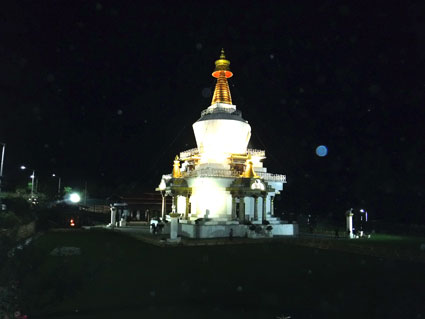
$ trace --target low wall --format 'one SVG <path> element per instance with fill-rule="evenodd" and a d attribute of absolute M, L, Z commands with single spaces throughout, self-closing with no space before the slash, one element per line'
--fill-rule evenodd
<path fill-rule="evenodd" d="M 248 225 L 198 225 L 190 223 L 179 223 L 179 235 L 183 237 L 194 238 L 218 238 L 229 237 L 231 229 L 233 230 L 233 237 L 242 237 L 249 236 L 250 231 Z M 298 234 L 298 225 L 290 224 L 274 224 L 272 232 L 273 236 L 278 235 L 293 236 Z"/>
<path fill-rule="evenodd" d="M 184 237 L 195 238 L 216 238 L 229 237 L 231 229 L 233 230 L 233 237 L 244 237 L 248 231 L 248 227 L 245 225 L 207 225 L 185 224 L 179 224 L 179 235 Z"/>
<path fill-rule="evenodd" d="M 298 228 L 298 224 L 273 224 L 272 227 L 273 227 L 272 232 L 273 236 L 278 236 L 282 235 L 287 236 L 293 236 L 298 235 L 299 231 Z"/>

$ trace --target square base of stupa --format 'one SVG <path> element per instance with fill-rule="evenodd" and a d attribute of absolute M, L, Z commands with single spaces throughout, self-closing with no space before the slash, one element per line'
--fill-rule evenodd
<path fill-rule="evenodd" d="M 268 238 L 276 236 L 294 236 L 298 234 L 298 224 L 284 224 L 278 223 L 274 224 L 270 223 L 272 230 L 267 232 L 266 228 L 270 225 L 262 225 L 261 222 L 252 224 L 260 227 L 261 231 L 254 231 L 250 230 L 250 225 L 241 224 L 237 221 L 227 221 L 225 222 L 209 221 L 201 223 L 196 223 L 192 221 L 181 221 L 179 225 L 179 236 L 190 238 L 229 238 L 232 231 L 232 237 L 264 238 Z"/>

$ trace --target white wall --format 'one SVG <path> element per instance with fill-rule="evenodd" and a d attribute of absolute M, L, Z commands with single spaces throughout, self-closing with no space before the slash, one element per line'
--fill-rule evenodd
<path fill-rule="evenodd" d="M 179 235 L 184 237 L 195 238 L 218 238 L 229 237 L 230 229 L 233 229 L 233 237 L 244 237 L 248 232 L 248 226 L 244 225 L 198 225 L 191 223 L 179 223 Z M 298 224 L 273 224 L 272 226 L 273 228 L 272 233 L 275 237 L 275 235 L 280 235 L 293 236 L 298 234 Z"/>
<path fill-rule="evenodd" d="M 250 220 L 253 218 L 254 214 L 254 198 L 252 197 L 245 197 L 245 204 L 246 202 L 245 208 L 246 220 Z"/>
<path fill-rule="evenodd" d="M 231 218 L 232 210 L 232 196 L 229 191 L 229 193 L 227 195 L 227 208 L 226 215 L 228 216 L 225 216 L 229 219 Z"/>
<path fill-rule="evenodd" d="M 193 125 L 197 146 L 201 154 L 201 163 L 216 162 L 224 162 L 228 154 L 242 154 L 246 153 L 247 146 L 251 135 L 251 128 L 248 123 L 236 120 L 224 119 L 218 119 L 214 120 L 207 120 L 195 122 Z"/>
<path fill-rule="evenodd" d="M 179 195 L 177 198 L 177 209 L 176 207 L 177 213 L 185 215 L 186 205 L 186 197 L 182 196 Z"/>
<path fill-rule="evenodd" d="M 226 189 L 233 181 L 233 179 L 229 178 L 197 177 L 195 178 L 191 178 L 187 180 L 189 185 L 192 189 L 191 201 L 192 205 L 192 213 L 196 213 L 199 218 L 204 218 L 207 210 L 209 211 L 208 218 L 227 218 L 231 211 L 231 195 Z"/>
<path fill-rule="evenodd" d="M 195 238 L 218 238 L 229 237 L 230 229 L 233 229 L 233 237 L 244 237 L 248 230 L 247 225 L 201 225 L 189 224 L 179 223 L 179 234 L 184 237 Z"/>
<path fill-rule="evenodd" d="M 271 226 L 273 227 L 272 232 L 273 235 L 282 235 L 293 236 L 298 234 L 298 224 L 272 224 Z"/>

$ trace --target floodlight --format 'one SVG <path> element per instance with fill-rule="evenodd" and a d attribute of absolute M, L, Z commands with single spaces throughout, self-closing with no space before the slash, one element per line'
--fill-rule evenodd
<path fill-rule="evenodd" d="M 79 194 L 77 193 L 72 193 L 71 195 L 70 193 L 69 199 L 72 203 L 76 203 L 80 202 L 81 198 Z"/>

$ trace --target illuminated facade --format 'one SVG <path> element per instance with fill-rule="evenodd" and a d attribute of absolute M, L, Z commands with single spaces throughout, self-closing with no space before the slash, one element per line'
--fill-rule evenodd
<path fill-rule="evenodd" d="M 243 119 L 242 114 L 233 104 L 227 79 L 234 75 L 230 70 L 230 61 L 225 58 L 223 49 L 220 57 L 215 63 L 215 69 L 212 74 L 217 80 L 211 105 L 201 112 L 201 116 L 193 125 L 197 148 L 182 152 L 175 158 L 172 174 L 164 175 L 157 190 L 165 196 L 172 196 L 172 216 L 179 216 L 179 234 L 188 237 L 227 237 L 231 231 L 234 236 L 244 236 L 252 234 L 253 225 L 258 224 L 256 235 L 261 225 L 269 225 L 266 235 L 293 235 L 296 231 L 293 224 L 284 224 L 274 216 L 274 197 L 281 192 L 286 181 L 285 175 L 268 173 L 262 162 L 265 158 L 265 151 L 247 148 L 251 133 L 251 127 L 247 121 Z M 162 217 L 166 219 L 165 202 L 163 199 Z"/>

